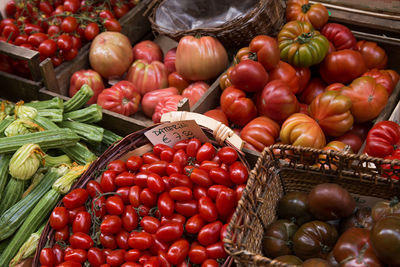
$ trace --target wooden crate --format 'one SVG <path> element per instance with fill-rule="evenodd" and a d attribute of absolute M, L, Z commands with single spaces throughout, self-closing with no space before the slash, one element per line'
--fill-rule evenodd
<path fill-rule="evenodd" d="M 393 69 L 400 73 L 400 39 L 383 35 L 379 35 L 367 32 L 360 31 L 358 27 L 357 30 L 353 30 L 353 26 L 349 25 L 357 39 L 364 39 L 370 41 L 377 42 L 380 46 L 384 48 L 389 56 L 387 69 Z M 219 86 L 219 80 L 218 78 L 206 94 L 201 98 L 191 110 L 192 112 L 203 113 L 220 105 L 220 96 L 222 92 Z M 399 82 L 389 98 L 388 102 L 386 106 L 374 121 L 374 123 L 388 119 L 400 98 L 400 82 Z M 249 163 L 253 166 L 260 155 L 258 152 L 244 148 L 243 150 L 246 154 L 246 157 Z M 362 152 L 365 145 L 364 143 L 360 150 Z"/>
<path fill-rule="evenodd" d="M 39 91 L 44 85 L 52 91 L 63 94 L 68 89 L 69 79 L 72 73 L 83 68 L 89 68 L 88 55 L 91 42 L 84 45 L 79 51 L 78 55 L 74 60 L 65 62 L 52 70 L 52 64 L 49 64 L 49 60 L 40 63 L 38 52 L 27 49 L 6 43 L 0 42 L 0 52 L 16 59 L 27 61 L 32 75 L 32 80 L 0 71 L 0 83 L 2 86 L 0 90 L 0 96 L 11 100 L 16 101 L 22 98 L 28 100 L 38 99 Z M 140 0 L 142 1 L 119 20 L 122 28 L 121 32 L 128 36 L 132 42 L 139 40 L 151 30 L 150 25 L 145 14 L 151 0 Z"/>

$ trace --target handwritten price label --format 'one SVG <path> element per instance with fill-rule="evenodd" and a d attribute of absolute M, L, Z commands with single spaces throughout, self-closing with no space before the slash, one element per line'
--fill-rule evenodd
<path fill-rule="evenodd" d="M 172 147 L 178 142 L 182 140 L 194 138 L 198 138 L 202 142 L 208 142 L 209 140 L 197 123 L 193 120 L 188 120 L 186 121 L 181 121 L 177 122 L 165 123 L 154 128 L 146 132 L 145 135 L 153 145 L 159 144 L 161 143 L 166 145 Z"/>

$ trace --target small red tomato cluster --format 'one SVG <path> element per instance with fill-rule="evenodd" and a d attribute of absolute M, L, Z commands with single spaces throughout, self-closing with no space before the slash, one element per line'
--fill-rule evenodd
<path fill-rule="evenodd" d="M 8 42 L 15 45 L 40 52 L 41 61 L 46 58 L 51 58 L 53 65 L 58 66 L 64 61 L 72 60 L 76 57 L 83 43 L 87 42 L 95 38 L 101 31 L 121 31 L 121 26 L 117 19 L 123 16 L 132 8 L 137 4 L 138 0 L 113 0 L 109 1 L 91 0 L 57 0 L 53 1 L 47 0 L 42 1 L 32 0 L 11 0 L 6 4 L 5 11 L 7 18 L 0 21 L 0 41 Z M 0 70 L 16 74 L 29 78 L 30 72 L 26 61 L 18 60 L 12 60 L 4 55 L 1 55 L 0 66 Z"/>
<path fill-rule="evenodd" d="M 210 143 L 202 144 L 200 140 L 194 138 L 178 142 L 173 148 L 160 144 L 155 145 L 152 152 L 148 152 L 140 156 L 131 156 L 126 161 L 116 160 L 109 163 L 106 171 L 102 173 L 100 182 L 93 180 L 88 182 L 85 189 L 81 188 L 75 189 L 63 198 L 63 206 L 54 209 L 50 218 L 50 225 L 55 231 L 55 240 L 67 244 L 63 247 L 57 244 L 50 248 L 41 249 L 40 263 L 45 266 L 79 266 L 87 261 L 93 267 L 102 266 L 191 266 L 197 264 L 205 267 L 216 266 L 227 257 L 224 247 L 223 239 L 226 233 L 226 228 L 241 196 L 248 178 L 248 171 L 245 165 L 239 161 L 237 151 L 230 147 L 223 147 L 218 150 Z"/>

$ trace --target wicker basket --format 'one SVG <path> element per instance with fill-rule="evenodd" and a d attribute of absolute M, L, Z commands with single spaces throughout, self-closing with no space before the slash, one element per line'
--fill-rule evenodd
<path fill-rule="evenodd" d="M 227 48 L 240 47 L 247 46 L 253 37 L 260 34 L 263 34 L 275 36 L 283 25 L 284 19 L 284 8 L 281 0 L 260 0 L 253 9 L 246 14 L 224 23 L 218 27 L 212 28 L 200 28 L 189 30 L 175 31 L 171 31 L 157 24 L 156 19 L 156 12 L 158 7 L 168 0 L 159 1 L 155 0 L 154 2 L 155 6 L 149 18 L 153 31 L 157 34 L 166 35 L 177 41 L 182 37 L 186 35 L 210 35 L 218 38 L 219 41 Z"/>
<path fill-rule="evenodd" d="M 74 185 L 71 190 L 85 187 L 90 180 L 99 179 L 102 173 L 106 168 L 109 162 L 117 159 L 121 159 L 125 160 L 132 155 L 141 155 L 152 150 L 152 146 L 149 140 L 145 137 L 144 133 L 161 124 L 157 124 L 133 133 L 127 136 L 107 149 L 97 160 L 92 163 L 88 169 Z M 245 166 L 249 169 L 249 165 L 245 159 L 243 154 L 237 147 L 241 148 L 243 143 L 238 144 L 237 141 L 241 140 L 231 129 L 219 122 L 203 115 L 187 112 L 171 112 L 163 115 L 163 121 L 178 121 L 181 119 L 192 120 L 196 121 L 215 147 L 230 146 L 236 149 L 240 159 Z M 54 235 L 55 231 L 50 227 L 49 223 L 47 223 L 41 235 L 32 266 L 40 266 L 39 259 L 41 249 L 47 246 L 52 246 L 55 244 Z M 228 257 L 223 266 L 230 266 L 233 261 L 231 257 Z M 64 204 L 60 201 L 56 206 L 61 206 Z M 207 123 L 208 127 L 200 126 Z"/>
<path fill-rule="evenodd" d="M 285 193 L 296 191 L 308 192 L 317 184 L 332 182 L 339 184 L 351 193 L 371 202 L 375 202 L 381 199 L 389 199 L 394 196 L 400 196 L 400 183 L 390 178 L 390 172 L 399 177 L 400 169 L 400 162 L 373 158 L 363 155 L 346 154 L 337 152 L 285 145 L 275 145 L 265 149 L 259 159 L 255 167 L 251 172 L 247 186 L 237 208 L 227 229 L 227 236 L 225 240 L 225 248 L 234 259 L 237 266 L 293 266 L 273 260 L 262 255 L 262 238 L 264 234 L 264 229 L 276 220 L 276 207 L 279 200 Z M 383 169 L 379 166 L 384 163 L 390 163 L 391 168 Z M 322 164 L 320 168 L 308 163 L 318 161 Z M 383 172 L 389 176 L 388 178 L 381 177 Z M 326 159 L 321 159 L 320 155 L 326 155 Z"/>

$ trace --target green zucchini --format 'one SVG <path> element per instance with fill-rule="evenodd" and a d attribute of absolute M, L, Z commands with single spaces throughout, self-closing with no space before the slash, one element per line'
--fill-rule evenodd
<path fill-rule="evenodd" d="M 59 128 L 54 122 L 47 118 L 39 116 L 37 116 L 34 120 L 36 123 L 46 130 L 59 129 Z"/>
<path fill-rule="evenodd" d="M 16 118 L 10 117 L 6 118 L 4 120 L 0 121 L 0 134 L 3 134 L 5 130 L 15 119 Z"/>
<path fill-rule="evenodd" d="M 8 181 L 8 168 L 10 160 L 12 155 L 10 154 L 0 154 L 0 202 L 2 199 L 3 193 L 5 188 Z"/>
<path fill-rule="evenodd" d="M 114 133 L 113 132 L 106 129 L 104 129 L 103 138 L 102 143 L 103 143 L 108 147 L 115 143 L 116 142 L 122 139 L 122 137 Z"/>
<path fill-rule="evenodd" d="M 66 113 L 79 109 L 86 104 L 89 99 L 94 95 L 94 93 L 90 86 L 86 84 L 85 83 L 72 98 L 65 102 L 64 103 L 64 112 Z"/>
<path fill-rule="evenodd" d="M 102 107 L 96 104 L 94 104 L 85 108 L 74 111 L 68 112 L 69 113 L 64 113 L 64 120 L 69 121 L 75 121 L 85 123 L 92 123 L 97 122 L 102 120 Z"/>
<path fill-rule="evenodd" d="M 72 130 L 73 131 L 84 140 L 90 142 L 95 142 L 99 143 L 102 141 L 103 137 L 104 129 L 100 127 L 84 123 L 82 123 L 74 121 L 63 121 L 58 123 L 59 126 L 63 128 L 68 128 Z"/>
<path fill-rule="evenodd" d="M 2 199 L 0 203 L 0 214 L 3 214 L 6 210 L 12 206 L 21 199 L 23 192 L 24 194 L 25 186 L 25 181 L 19 179 L 11 178 L 8 182 L 3 195 Z"/>
<path fill-rule="evenodd" d="M 41 109 L 43 110 L 38 110 L 38 116 L 44 117 L 49 119 L 54 122 L 61 122 L 63 119 L 63 110 L 61 109 Z"/>
<path fill-rule="evenodd" d="M 55 97 L 49 100 L 39 101 L 34 101 L 27 103 L 24 104 L 24 105 L 32 107 L 38 110 L 49 109 L 61 109 L 61 111 L 64 107 L 63 101 L 62 99 L 58 97 Z"/>
<path fill-rule="evenodd" d="M 24 198 L 23 198 L 16 203 L 5 211 L 0 217 L 0 241 L 5 239 L 12 235 L 21 225 L 35 206 L 44 195 L 49 191 L 56 180 L 64 174 L 66 173 L 67 169 L 65 166 L 60 168 L 51 168 L 44 176 L 36 187 Z"/>
<path fill-rule="evenodd" d="M 73 131 L 69 129 L 58 129 L 56 130 L 48 130 L 39 132 L 16 136 L 8 137 L 4 137 L 0 138 L 0 153 L 14 152 L 20 147 L 25 144 L 33 143 L 34 144 L 38 144 L 43 150 L 53 148 L 60 148 L 70 146 L 75 144 L 79 141 L 79 137 Z"/>

